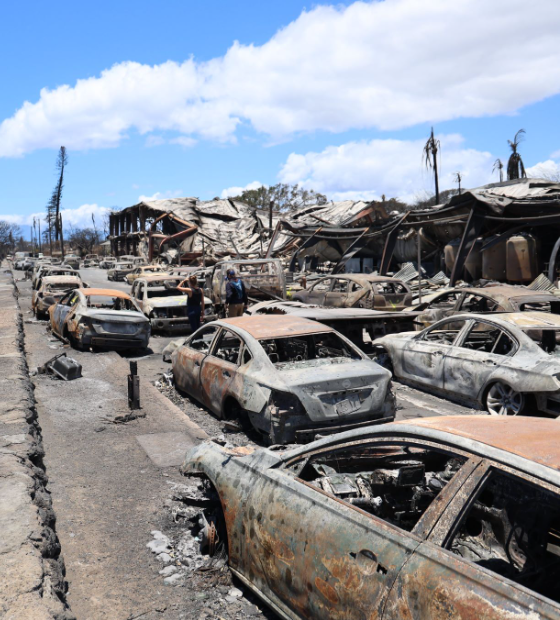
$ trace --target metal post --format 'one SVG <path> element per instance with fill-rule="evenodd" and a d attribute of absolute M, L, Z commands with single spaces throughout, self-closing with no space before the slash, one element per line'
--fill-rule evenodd
<path fill-rule="evenodd" d="M 139 377 L 137 373 L 137 361 L 130 361 L 130 373 L 128 376 L 128 401 L 129 409 L 134 410 L 140 409 L 140 400 Z"/>
<path fill-rule="evenodd" d="M 421 237 L 420 233 L 422 229 L 418 228 L 417 235 L 417 257 L 418 279 L 419 284 L 418 297 L 418 303 L 422 303 L 422 278 L 421 255 Z"/>
<path fill-rule="evenodd" d="M 203 236 L 202 237 L 202 265 L 204 269 L 206 267 L 205 252 L 205 240 Z"/>
<path fill-rule="evenodd" d="M 273 201 L 270 201 L 269 206 L 269 227 L 271 231 L 271 235 L 272 234 L 273 222 Z"/>

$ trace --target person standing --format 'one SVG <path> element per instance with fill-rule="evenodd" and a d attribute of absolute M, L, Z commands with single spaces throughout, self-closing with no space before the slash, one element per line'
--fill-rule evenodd
<path fill-rule="evenodd" d="M 188 295 L 187 304 L 187 316 L 193 333 L 199 328 L 204 319 L 204 296 L 203 291 L 198 284 L 198 280 L 196 275 L 191 275 L 188 279 L 189 286 L 185 287 L 186 279 L 177 286 L 178 291 L 184 292 Z"/>
<path fill-rule="evenodd" d="M 226 301 L 228 317 L 230 318 L 242 316 L 245 308 L 248 302 L 248 299 L 243 281 L 236 274 L 235 270 L 231 269 L 227 271 L 226 296 Z"/>

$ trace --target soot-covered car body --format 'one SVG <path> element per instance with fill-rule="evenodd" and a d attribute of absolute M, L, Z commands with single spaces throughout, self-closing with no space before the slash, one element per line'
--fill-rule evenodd
<path fill-rule="evenodd" d="M 381 364 L 391 368 L 396 377 L 416 386 L 439 393 L 446 397 L 486 408 L 491 414 L 516 415 L 524 411 L 538 411 L 555 416 L 560 416 L 560 315 L 540 312 L 517 312 L 519 313 L 458 315 L 444 319 L 421 331 L 387 335 L 374 341 L 375 357 Z"/>
<path fill-rule="evenodd" d="M 153 275 L 139 278 L 133 282 L 131 294 L 138 305 L 151 322 L 152 331 L 160 330 L 165 331 L 175 330 L 180 331 L 191 331 L 190 325 L 187 314 L 187 304 L 188 298 L 186 294 L 177 290 L 177 286 L 185 279 L 181 276 Z M 215 319 L 211 301 L 205 296 L 205 307 L 204 320 L 208 322 Z"/>
<path fill-rule="evenodd" d="M 226 447 L 212 440 L 189 449 L 182 472 L 207 479 L 218 493 L 224 519 L 218 515 L 215 522 L 226 531 L 230 567 L 237 577 L 266 601 L 283 619 L 400 620 L 560 619 L 560 544 L 560 427 L 556 421 L 521 417 L 510 419 L 480 415 L 424 418 L 355 430 L 324 438 L 306 446 L 280 452 L 263 449 Z"/>
<path fill-rule="evenodd" d="M 90 289 L 77 289 L 67 294 L 57 304 L 49 307 L 50 322 L 52 330 L 59 338 L 68 339 L 75 348 L 92 347 L 119 349 L 144 349 L 148 346 L 150 334 L 150 323 L 128 294 L 117 290 L 88 288 Z"/>
<path fill-rule="evenodd" d="M 144 265 L 135 268 L 132 272 L 128 273 L 124 278 L 127 283 L 132 285 L 134 281 L 140 278 L 148 277 L 152 275 L 161 275 L 169 273 L 164 267 L 160 265 Z"/>
<path fill-rule="evenodd" d="M 35 287 L 39 279 L 46 276 L 72 276 L 81 277 L 79 271 L 68 266 L 64 265 L 40 264 L 34 269 L 32 277 L 32 286 Z"/>
<path fill-rule="evenodd" d="M 107 279 L 110 281 L 124 281 L 126 276 L 133 271 L 137 267 L 131 262 L 117 262 L 114 267 L 107 270 Z"/>
<path fill-rule="evenodd" d="M 395 402 L 391 387 L 390 373 L 371 360 L 348 340 L 329 327 L 306 319 L 284 316 L 258 316 L 221 320 L 200 328 L 172 356 L 173 372 L 177 387 L 202 402 L 218 417 L 236 419 L 251 426 L 274 443 L 305 442 L 313 439 L 317 433 L 330 433 L 357 425 L 371 424 L 373 420 L 387 421 L 394 416 Z"/>
<path fill-rule="evenodd" d="M 550 312 L 554 314 L 560 314 L 560 299 L 548 291 L 535 291 L 523 286 L 498 285 L 481 288 L 458 288 L 446 290 L 432 297 L 431 299 L 412 308 L 416 311 L 421 311 L 417 319 L 417 325 L 426 327 L 445 317 L 471 312 L 476 313 L 501 313 L 524 312 L 531 311 Z"/>
<path fill-rule="evenodd" d="M 402 281 L 389 277 L 364 274 L 340 274 L 321 278 L 310 285 L 308 289 L 298 291 L 293 294 L 293 300 L 322 306 L 340 308 L 361 308 L 391 311 L 399 311 L 412 303 L 412 293 L 407 284 Z"/>
<path fill-rule="evenodd" d="M 48 275 L 39 278 L 33 288 L 32 297 L 32 310 L 37 318 L 43 318 L 47 316 L 50 306 L 57 303 L 68 292 L 83 286 L 83 283 L 79 275 L 73 275 L 69 276 L 65 275 Z"/>

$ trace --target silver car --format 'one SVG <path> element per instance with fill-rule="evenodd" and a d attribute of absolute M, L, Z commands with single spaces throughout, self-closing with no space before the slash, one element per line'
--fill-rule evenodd
<path fill-rule="evenodd" d="M 520 312 L 489 315 L 471 314 L 448 317 L 421 331 L 387 335 L 374 341 L 375 357 L 379 363 L 391 369 L 396 377 L 414 385 L 439 393 L 451 399 L 476 405 L 495 415 L 516 415 L 525 411 L 535 410 L 555 416 L 560 415 L 560 315 L 540 312 Z"/>
<path fill-rule="evenodd" d="M 200 328 L 172 356 L 173 372 L 177 387 L 202 402 L 218 417 L 237 420 L 247 428 L 254 428 L 272 443 L 308 442 L 318 434 L 327 434 L 354 427 L 392 419 L 395 411 L 395 402 L 391 387 L 390 373 L 371 360 L 348 340 L 333 329 L 314 321 L 290 316 L 256 316 L 221 320 Z"/>

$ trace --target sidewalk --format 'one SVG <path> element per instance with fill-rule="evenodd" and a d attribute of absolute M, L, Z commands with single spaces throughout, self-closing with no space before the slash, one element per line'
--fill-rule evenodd
<path fill-rule="evenodd" d="M 0 273 L 0 532 L 0 617 L 12 620 L 65 620 L 73 617 L 64 603 L 64 565 L 59 556 L 60 547 L 53 528 L 55 520 L 50 497 L 44 486 L 46 478 L 42 462 L 43 450 L 40 429 L 37 424 L 33 393 L 22 348 L 21 319 L 11 273 L 2 268 Z"/>
<path fill-rule="evenodd" d="M 57 521 L 57 529 L 66 562 L 69 604 L 78 618 L 86 620 L 109 619 L 175 620 L 185 616 L 181 588 L 165 587 L 158 572 L 162 567 L 146 547 L 153 530 L 161 530 L 169 516 L 162 508 L 169 495 L 170 485 L 182 482 L 178 467 L 188 446 L 205 438 L 205 434 L 146 380 L 140 379 L 142 413 L 146 416 L 120 425 L 113 422 L 118 416 L 128 413 L 127 398 L 128 362 L 115 353 L 97 353 L 79 352 L 66 348 L 49 336 L 45 323 L 32 321 L 30 314 L 25 314 L 25 345 L 29 366 L 33 369 L 64 350 L 83 365 L 83 377 L 68 383 L 43 374 L 33 377 L 39 421 L 42 427 L 45 458 Z M 29 308 L 29 287 L 22 283 L 22 309 Z"/>

